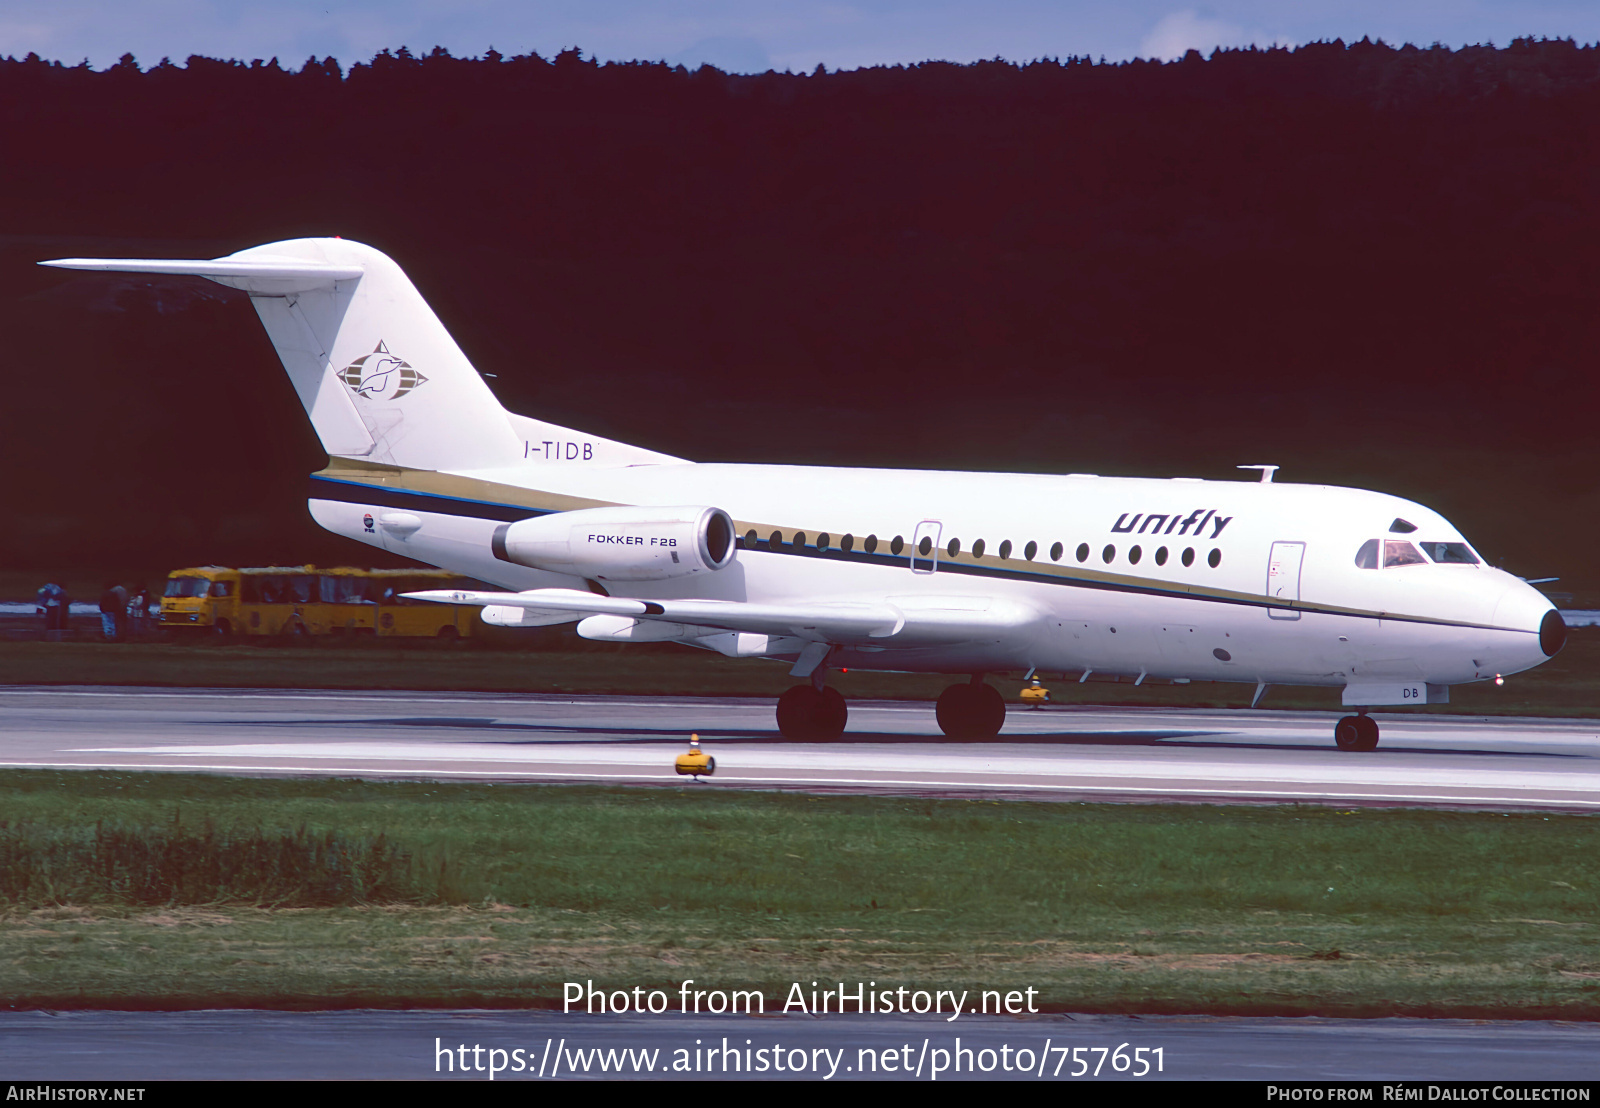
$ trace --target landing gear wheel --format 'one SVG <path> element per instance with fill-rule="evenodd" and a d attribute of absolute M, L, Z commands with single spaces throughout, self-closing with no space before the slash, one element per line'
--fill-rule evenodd
<path fill-rule="evenodd" d="M 1006 710 L 1004 700 L 999 691 L 986 684 L 968 684 L 949 685 L 941 694 L 936 704 L 936 717 L 943 733 L 954 739 L 983 741 L 995 738 L 1004 724 Z"/>
<path fill-rule="evenodd" d="M 1355 750 L 1363 752 L 1369 752 L 1375 750 L 1378 745 L 1380 736 L 1380 728 L 1376 721 L 1369 716 L 1357 716 L 1357 726 L 1360 732 L 1360 738 Z"/>
<path fill-rule="evenodd" d="M 826 741 L 835 741 L 841 737 L 846 727 L 848 716 L 848 708 L 842 695 L 836 688 L 824 687 L 820 691 L 820 732 L 818 737 Z"/>
<path fill-rule="evenodd" d="M 848 709 L 843 697 L 836 689 L 825 687 L 819 690 L 809 685 L 791 687 L 778 700 L 776 712 L 778 728 L 785 738 L 796 741 L 835 741 L 841 736 L 847 723 Z"/>
<path fill-rule="evenodd" d="M 1367 715 L 1346 716 L 1337 722 L 1335 729 L 1335 741 L 1338 749 L 1357 752 L 1370 752 L 1377 747 L 1380 735 L 1379 725 Z"/>

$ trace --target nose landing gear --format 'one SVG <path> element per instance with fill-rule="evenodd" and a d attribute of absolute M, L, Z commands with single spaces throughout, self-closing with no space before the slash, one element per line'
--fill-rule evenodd
<path fill-rule="evenodd" d="M 1336 725 L 1334 735 L 1336 744 L 1339 749 L 1348 751 L 1369 752 L 1377 747 L 1380 736 L 1380 728 L 1374 719 L 1364 714 L 1349 716 L 1340 719 Z"/>

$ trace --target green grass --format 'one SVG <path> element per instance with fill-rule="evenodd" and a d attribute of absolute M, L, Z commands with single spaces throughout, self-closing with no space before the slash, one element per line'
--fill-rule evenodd
<path fill-rule="evenodd" d="M 675 989 L 685 977 L 782 996 L 793 980 L 867 980 L 966 989 L 1038 987 L 1047 1006 L 1068 1010 L 1600 1018 L 1599 865 L 1594 817 L 1307 808 L 1079 805 L 738 793 L 711 786 L 654 789 L 260 780 L 174 775 L 12 771 L 0 774 L 0 812 L 35 839 L 92 842 L 94 827 L 117 827 L 124 843 L 209 831 L 214 843 L 387 843 L 405 877 L 334 902 L 227 883 L 166 881 L 166 898 L 137 897 L 109 882 L 54 896 L 0 875 L 0 999 L 15 1005 L 137 1006 L 553 1003 L 566 980 Z"/>

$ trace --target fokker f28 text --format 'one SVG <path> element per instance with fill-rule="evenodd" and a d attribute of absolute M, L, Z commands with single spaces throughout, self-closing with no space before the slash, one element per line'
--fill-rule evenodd
<path fill-rule="evenodd" d="M 248 293 L 331 460 L 311 481 L 310 513 L 327 530 L 500 586 L 505 592 L 419 592 L 424 599 L 482 605 L 485 622 L 522 628 L 575 621 L 581 637 L 612 642 L 674 641 L 736 657 L 781 658 L 802 681 L 777 701 L 777 725 L 791 739 L 836 739 L 846 728 L 847 704 L 826 677 L 837 668 L 964 675 L 938 698 L 937 718 L 950 737 L 993 738 L 1005 722 L 1005 703 L 984 675 L 1033 671 L 1179 682 L 1220 681 L 1272 684 L 1338 687 L 1355 712 L 1335 725 L 1339 748 L 1370 751 L 1379 739 L 1369 706 L 1446 703 L 1449 686 L 1530 669 L 1561 649 L 1567 629 L 1547 598 L 1520 579 L 1485 564 L 1450 522 L 1424 506 L 1377 492 L 1270 481 L 1204 481 L 695 463 L 506 412 L 396 263 L 375 249 L 343 239 L 302 239 L 262 245 L 215 260 L 66 259 L 43 264 L 75 269 L 199 275 Z"/>

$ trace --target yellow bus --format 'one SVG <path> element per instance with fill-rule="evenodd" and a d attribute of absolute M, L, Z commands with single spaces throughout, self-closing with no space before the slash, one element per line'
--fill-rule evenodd
<path fill-rule="evenodd" d="M 225 639 L 234 636 L 280 636 L 290 638 L 329 635 L 432 638 L 451 641 L 470 637 L 477 625 L 477 607 L 444 605 L 406 599 L 400 594 L 427 589 L 485 587 L 479 583 L 442 570 L 329 568 L 309 566 L 236 568 L 209 566 L 175 570 L 169 574 L 161 604 L 160 626 L 173 631 L 203 633 Z"/>

